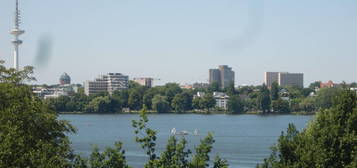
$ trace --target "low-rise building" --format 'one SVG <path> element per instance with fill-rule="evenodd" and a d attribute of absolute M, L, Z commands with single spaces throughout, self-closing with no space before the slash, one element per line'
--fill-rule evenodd
<path fill-rule="evenodd" d="M 134 78 L 133 81 L 140 84 L 141 86 L 145 86 L 149 88 L 151 88 L 153 85 L 153 80 L 155 79 L 151 78 Z"/>
<path fill-rule="evenodd" d="M 321 82 L 320 84 L 320 88 L 328 88 L 337 87 L 340 85 L 333 82 L 334 81 L 329 80 L 329 81 L 325 83 Z"/>
<path fill-rule="evenodd" d="M 57 98 L 61 96 L 68 96 L 73 95 L 73 94 L 78 92 L 78 88 L 81 86 L 74 84 L 67 84 L 65 85 L 61 85 L 43 86 L 34 86 L 32 89 L 33 93 L 35 93 L 38 97 L 46 99 L 49 98 Z"/>
<path fill-rule="evenodd" d="M 193 89 L 193 85 L 189 84 L 183 84 L 185 85 L 180 85 L 180 88 L 185 89 Z"/>
<path fill-rule="evenodd" d="M 228 109 L 227 103 L 228 105 L 229 96 L 227 94 L 220 92 L 214 92 L 213 95 L 214 99 L 215 97 L 216 103 L 216 107 L 226 110 Z"/>
<path fill-rule="evenodd" d="M 212 95 L 216 102 L 216 105 L 215 106 L 222 109 L 227 110 L 228 108 L 227 103 L 228 105 L 229 96 L 226 94 L 222 92 L 213 92 L 213 95 Z M 193 99 L 197 98 L 201 98 L 205 96 L 207 94 L 204 92 L 197 92 L 196 95 L 194 95 Z"/>
<path fill-rule="evenodd" d="M 194 83 L 192 86 L 193 89 L 205 89 L 209 87 L 209 84 L 207 83 Z"/>
<path fill-rule="evenodd" d="M 199 98 L 204 96 L 205 94 L 205 92 L 197 92 L 196 95 L 193 96 L 193 98 Z"/>

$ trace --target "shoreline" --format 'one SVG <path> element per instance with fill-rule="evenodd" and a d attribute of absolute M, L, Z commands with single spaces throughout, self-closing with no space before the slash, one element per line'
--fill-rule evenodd
<path fill-rule="evenodd" d="M 155 111 L 148 111 L 145 113 L 150 114 L 154 114 L 158 115 L 165 114 L 176 114 L 180 115 L 181 114 L 183 115 L 188 114 L 207 115 L 242 115 L 246 114 L 249 115 L 314 115 L 317 113 L 315 112 L 299 112 L 281 113 L 274 113 L 264 114 L 260 112 L 255 111 L 251 111 L 243 113 L 239 113 L 235 114 L 227 113 L 224 111 L 212 111 L 208 112 L 190 111 L 177 113 L 173 112 L 163 113 L 158 113 Z M 77 115 L 92 115 L 90 114 L 96 115 L 100 114 L 104 115 L 115 114 L 121 115 L 126 114 L 140 114 L 140 111 L 130 111 L 132 112 L 128 112 L 110 113 L 96 113 L 78 112 L 59 112 L 56 114 L 65 115 L 72 115 L 76 114 Z"/>

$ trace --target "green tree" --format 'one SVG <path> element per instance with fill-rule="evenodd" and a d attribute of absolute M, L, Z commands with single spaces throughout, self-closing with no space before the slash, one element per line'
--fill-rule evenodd
<path fill-rule="evenodd" d="M 182 91 L 182 90 L 178 84 L 174 83 L 168 83 L 166 84 L 164 90 L 165 88 L 164 94 L 167 98 L 168 103 L 171 104 L 173 99 L 175 95 L 181 93 Z"/>
<path fill-rule="evenodd" d="M 339 94 L 336 98 L 331 108 L 319 111 L 315 117 L 302 132 L 297 131 L 293 125 L 290 124 L 286 134 L 282 133 L 278 141 L 278 144 L 274 146 L 271 156 L 263 161 L 265 162 L 257 167 L 271 168 L 292 167 L 316 167 L 333 168 L 338 167 L 353 168 L 357 166 L 357 98 L 356 93 L 345 88 Z"/>
<path fill-rule="evenodd" d="M 226 94 L 230 96 L 233 96 L 237 94 L 237 92 L 234 86 L 234 83 L 230 83 L 228 87 L 226 88 L 225 89 Z"/>
<path fill-rule="evenodd" d="M 172 106 L 171 104 L 172 109 L 176 112 L 184 112 L 185 110 L 185 101 L 184 103 L 185 99 L 184 96 L 181 94 L 176 94 L 176 95 L 173 100 L 172 102 Z"/>
<path fill-rule="evenodd" d="M 352 88 L 357 88 L 357 83 L 356 82 L 353 82 L 348 86 Z"/>
<path fill-rule="evenodd" d="M 127 108 L 129 107 L 128 98 L 129 100 L 129 91 L 126 89 L 122 90 L 118 90 L 114 91 L 112 97 L 115 99 L 120 100 L 120 101 L 122 105 L 122 107 Z"/>
<path fill-rule="evenodd" d="M 25 67 L 24 70 L 18 71 L 14 69 L 6 69 L 0 61 L 0 167 L 15 167 L 38 168 L 45 168 L 49 167 L 60 168 L 70 166 L 70 161 L 72 157 L 72 150 L 66 134 L 75 132 L 75 129 L 66 121 L 58 120 L 56 113 L 50 110 L 46 104 L 45 104 L 32 93 L 32 88 L 24 84 L 26 81 L 30 81 L 34 79 L 32 76 L 33 71 L 33 67 Z"/>
<path fill-rule="evenodd" d="M 174 137 L 176 136 L 171 136 L 168 141 L 165 151 L 163 151 L 158 159 L 155 163 L 155 167 L 175 167 L 179 168 L 184 167 L 188 167 L 189 163 L 189 157 L 192 152 L 188 149 L 186 149 L 186 146 L 187 142 L 185 138 L 181 138 L 180 142 Z"/>
<path fill-rule="evenodd" d="M 276 100 L 273 100 L 272 103 L 272 107 L 274 111 L 274 112 L 281 113 L 289 113 L 290 111 L 290 106 L 288 101 L 280 99 Z"/>
<path fill-rule="evenodd" d="M 263 84 L 261 90 L 260 88 L 260 93 L 257 98 L 257 107 L 262 110 L 263 113 L 269 113 L 270 111 L 271 100 L 270 97 L 270 93 L 268 89 L 265 84 Z"/>
<path fill-rule="evenodd" d="M 218 82 L 217 81 L 213 81 L 212 84 L 211 82 L 208 88 L 208 92 L 212 93 L 215 92 L 219 92 L 220 90 L 220 86 Z"/>
<path fill-rule="evenodd" d="M 272 84 L 271 91 L 271 99 L 274 100 L 278 100 L 279 98 L 279 86 L 277 82 L 273 82 Z"/>
<path fill-rule="evenodd" d="M 296 99 L 290 99 L 290 111 L 293 112 L 299 112 L 303 110 L 300 108 L 300 103 L 305 99 L 303 98 L 298 98 Z"/>
<path fill-rule="evenodd" d="M 199 105 L 201 109 L 204 109 L 208 111 L 214 107 L 215 107 L 216 103 L 216 101 L 212 95 L 208 93 L 209 94 L 205 94 L 201 99 L 198 100 L 200 100 Z"/>
<path fill-rule="evenodd" d="M 338 95 L 341 90 L 340 88 L 322 88 L 317 92 L 316 103 L 319 108 L 326 109 L 332 107 L 333 103 L 333 101 Z"/>
<path fill-rule="evenodd" d="M 183 96 L 184 100 L 184 107 L 185 111 L 190 110 L 191 110 L 193 105 L 192 106 L 193 100 L 193 93 L 189 91 L 184 91 L 180 94 Z"/>
<path fill-rule="evenodd" d="M 214 161 L 214 163 L 213 168 L 228 168 L 229 166 L 228 162 L 227 161 L 227 160 L 221 158 L 217 155 Z"/>
<path fill-rule="evenodd" d="M 168 101 L 166 96 L 157 95 L 156 94 L 152 100 L 153 109 L 157 111 L 159 113 L 166 113 L 170 111 L 170 105 Z"/>
<path fill-rule="evenodd" d="M 244 105 L 245 105 L 242 99 L 237 95 L 233 96 L 231 96 L 228 101 L 227 103 L 228 109 L 229 112 L 237 114 L 238 113 L 243 113 L 244 111 L 244 107 L 245 109 Z"/>
<path fill-rule="evenodd" d="M 121 110 L 121 105 L 119 101 L 115 99 L 113 99 L 107 96 L 103 97 L 97 97 L 92 100 L 86 107 L 86 111 L 88 112 L 97 113 L 111 113 L 120 112 Z"/>
<path fill-rule="evenodd" d="M 130 108 L 130 109 L 135 110 L 140 110 L 142 105 L 142 95 L 140 90 L 138 89 L 134 89 L 130 91 L 128 100 L 128 104 Z"/>
<path fill-rule="evenodd" d="M 304 99 L 303 99 L 301 103 L 300 102 L 299 107 L 302 111 L 309 112 L 314 112 L 318 110 L 316 99 L 315 97 L 308 97 Z"/>
<path fill-rule="evenodd" d="M 153 109 L 152 104 L 152 100 L 155 95 L 159 94 L 158 88 L 156 86 L 155 88 L 151 88 L 147 90 L 144 94 L 143 99 L 143 104 L 149 109 Z"/>
<path fill-rule="evenodd" d="M 101 153 L 98 147 L 99 146 L 94 145 L 91 155 L 90 155 L 89 159 L 84 158 L 78 155 L 76 155 L 74 160 L 72 164 L 72 168 L 129 168 L 126 161 L 125 152 L 122 148 L 122 143 L 120 142 L 116 142 L 113 148 L 109 147 L 108 147 L 102 152 Z"/>
<path fill-rule="evenodd" d="M 309 88 L 312 89 L 320 88 L 321 81 L 316 81 L 312 83 L 309 85 Z"/>
<path fill-rule="evenodd" d="M 212 134 L 210 133 L 209 132 L 208 136 L 201 140 L 199 146 L 198 145 L 195 149 L 195 154 L 192 159 L 193 160 L 189 163 L 189 167 L 192 168 L 204 168 L 209 166 L 208 162 L 210 159 L 209 153 L 211 152 L 212 148 L 212 146 L 215 141 Z"/>
<path fill-rule="evenodd" d="M 201 99 L 203 98 L 199 97 L 197 97 L 193 99 L 192 102 L 192 107 L 195 109 L 202 109 L 200 105 L 200 103 L 202 100 Z"/>

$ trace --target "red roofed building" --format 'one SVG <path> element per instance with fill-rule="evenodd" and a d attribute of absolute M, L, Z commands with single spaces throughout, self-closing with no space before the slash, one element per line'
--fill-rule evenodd
<path fill-rule="evenodd" d="M 330 80 L 331 81 L 329 81 L 326 83 L 321 82 L 320 84 L 320 88 L 328 88 L 335 87 L 339 84 L 332 83 L 334 82 Z"/>

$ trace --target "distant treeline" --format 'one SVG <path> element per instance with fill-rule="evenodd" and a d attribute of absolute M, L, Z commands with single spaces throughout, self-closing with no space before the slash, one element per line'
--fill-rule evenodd
<path fill-rule="evenodd" d="M 315 92 L 315 88 L 319 83 L 312 83 L 309 88 L 289 87 L 282 88 L 275 82 L 269 90 L 265 85 L 257 86 L 245 86 L 238 89 L 231 85 L 225 89 L 220 89 L 217 83 L 213 83 L 206 89 L 181 89 L 177 83 L 169 83 L 163 86 L 158 86 L 151 88 L 144 87 L 130 80 L 129 89 L 116 91 L 111 95 L 104 92 L 99 94 L 87 96 L 81 88 L 78 93 L 68 96 L 63 96 L 56 98 L 47 99 L 46 101 L 56 112 L 75 112 L 98 113 L 119 113 L 125 111 L 137 111 L 141 109 L 145 106 L 148 110 L 160 113 L 173 113 L 198 112 L 221 111 L 227 113 L 242 113 L 251 112 L 274 113 L 284 113 L 297 112 L 312 113 L 320 109 L 331 108 L 333 99 L 342 88 L 322 88 Z M 215 107 L 216 103 L 212 93 L 215 92 L 225 92 L 229 97 L 227 105 L 227 110 Z M 202 97 L 198 97 L 194 98 L 197 92 L 202 92 L 207 93 Z"/>

